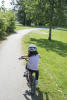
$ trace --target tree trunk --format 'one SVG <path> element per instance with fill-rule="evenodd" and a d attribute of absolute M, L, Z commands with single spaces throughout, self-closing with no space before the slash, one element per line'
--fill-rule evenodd
<path fill-rule="evenodd" d="M 26 15 L 24 11 L 24 25 L 26 25 Z"/>
<path fill-rule="evenodd" d="M 51 35 L 52 29 L 52 25 L 50 23 L 49 34 L 49 38 L 47 39 L 51 40 Z"/>
<path fill-rule="evenodd" d="M 54 9 L 54 0 L 52 2 L 49 0 L 51 5 L 51 11 L 50 22 L 49 31 L 49 35 L 48 40 L 51 40 L 52 28 L 53 21 Z"/>

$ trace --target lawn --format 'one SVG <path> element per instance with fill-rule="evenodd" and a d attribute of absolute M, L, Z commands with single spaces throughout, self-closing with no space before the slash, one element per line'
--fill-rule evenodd
<path fill-rule="evenodd" d="M 33 43 L 33 44 L 37 45 L 38 51 L 39 52 L 41 56 L 39 64 L 39 74 L 40 72 L 39 79 L 39 83 L 37 87 L 37 93 L 38 95 L 35 100 L 67 100 L 67 30 L 53 30 L 52 33 L 52 41 L 49 41 L 48 39 L 48 29 L 40 29 L 42 30 L 34 31 L 24 36 L 24 38 L 22 40 L 22 48 L 24 49 L 25 53 L 27 53 L 27 49 L 28 45 Z M 43 34 L 46 33 L 47 33 L 47 34 Z"/>
<path fill-rule="evenodd" d="M 23 26 L 23 25 L 18 23 L 17 25 L 16 23 L 16 30 L 15 28 L 16 32 L 18 30 L 28 29 L 32 27 L 27 26 Z"/>

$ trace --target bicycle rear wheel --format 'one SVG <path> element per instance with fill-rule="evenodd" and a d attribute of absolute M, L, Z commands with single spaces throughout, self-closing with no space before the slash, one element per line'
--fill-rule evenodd
<path fill-rule="evenodd" d="M 31 88 L 31 92 L 34 96 L 36 93 L 36 87 L 35 80 L 34 76 L 32 76 L 32 81 Z"/>

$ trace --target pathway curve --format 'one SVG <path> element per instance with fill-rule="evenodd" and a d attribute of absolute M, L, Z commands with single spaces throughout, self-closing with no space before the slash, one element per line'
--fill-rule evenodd
<path fill-rule="evenodd" d="M 36 30 L 34 29 L 27 29 L 25 30 L 21 30 L 16 33 L 18 34 L 13 34 L 8 37 L 7 40 L 6 40 L 1 43 L 0 44 L 0 100 L 31 100 L 31 97 L 30 96 L 28 97 L 25 96 L 25 91 L 28 89 L 25 78 L 23 76 L 25 70 L 24 66 L 23 61 L 19 61 L 18 58 L 19 57 L 24 53 L 21 51 L 21 39 L 24 35 L 33 30 Z"/>

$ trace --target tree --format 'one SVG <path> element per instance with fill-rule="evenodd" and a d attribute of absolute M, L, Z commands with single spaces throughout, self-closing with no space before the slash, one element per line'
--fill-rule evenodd
<path fill-rule="evenodd" d="M 54 10 L 54 6 L 55 4 L 54 0 L 49 0 L 50 6 L 50 14 L 51 12 L 50 16 L 49 20 L 50 18 L 49 22 L 50 20 L 49 25 L 50 25 L 49 28 L 49 38 L 47 39 L 51 40 L 51 33 L 53 21 Z"/>
<path fill-rule="evenodd" d="M 51 40 L 51 34 L 53 26 L 62 26 L 64 24 L 62 23 L 66 23 L 65 22 L 64 18 L 65 20 L 64 15 L 63 3 L 65 3 L 61 0 L 48 0 L 49 4 L 49 12 L 50 10 L 49 15 L 50 15 L 49 20 L 49 35 L 48 39 Z M 56 22 L 57 22 L 57 23 L 56 24 Z"/>
<path fill-rule="evenodd" d="M 5 2 L 6 1 L 2 0 L 1 4 L 0 11 L 5 12 L 6 10 L 5 5 L 4 7 Z"/>
<path fill-rule="evenodd" d="M 19 8 L 17 14 L 18 18 L 17 18 L 20 23 L 24 25 L 26 25 L 26 17 L 25 8 L 25 4 L 24 0 L 21 1 L 22 0 L 19 0 L 18 2 L 17 0 L 17 5 Z"/>
<path fill-rule="evenodd" d="M 19 21 L 24 25 L 31 25 L 31 23 L 34 23 L 36 25 L 44 25 L 44 26 L 48 25 L 49 29 L 49 35 L 48 39 L 51 40 L 51 35 L 53 26 L 54 27 L 61 27 L 65 25 L 66 21 L 65 17 L 66 19 L 64 12 L 64 8 L 66 0 L 17 0 L 18 3 L 17 3 L 19 7 L 18 8 L 18 15 L 17 13 Z"/>

